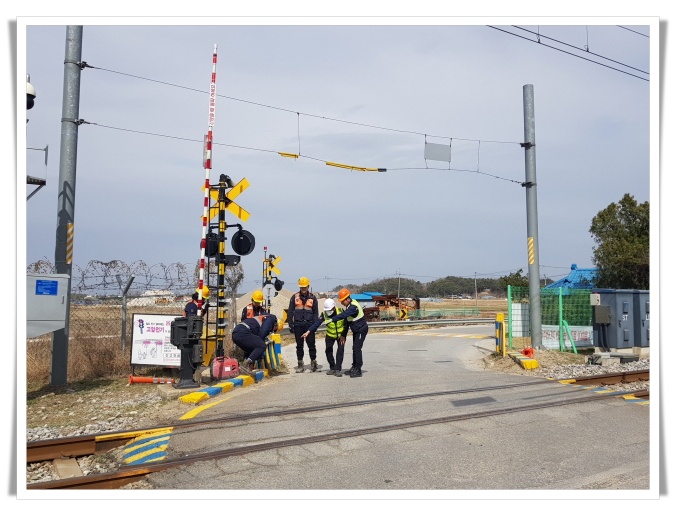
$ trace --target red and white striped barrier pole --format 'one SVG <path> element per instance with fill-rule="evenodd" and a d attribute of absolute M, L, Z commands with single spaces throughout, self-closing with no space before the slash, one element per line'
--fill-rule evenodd
<path fill-rule="evenodd" d="M 129 380 L 129 384 L 140 383 L 166 384 L 171 384 L 175 383 L 173 378 L 168 378 L 146 377 L 132 376 L 130 374 Z"/>
<path fill-rule="evenodd" d="M 210 193 L 210 175 L 211 167 L 212 141 L 212 135 L 215 118 L 216 80 L 217 46 L 215 43 L 212 60 L 212 69 L 211 82 L 209 94 L 208 132 L 205 138 L 204 164 L 205 172 L 203 218 L 200 265 L 198 288 L 198 316 L 202 316 L 202 291 L 204 284 L 204 276 L 207 228 L 209 223 Z"/>

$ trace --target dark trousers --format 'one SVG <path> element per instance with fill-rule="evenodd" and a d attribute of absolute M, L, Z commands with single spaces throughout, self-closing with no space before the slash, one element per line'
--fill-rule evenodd
<path fill-rule="evenodd" d="M 368 328 L 367 330 L 352 334 L 353 340 L 353 345 L 352 349 L 353 355 L 353 367 L 360 370 L 363 364 L 362 354 L 362 350 L 366 336 L 368 332 Z"/>
<path fill-rule="evenodd" d="M 254 362 L 260 359 L 264 354 L 267 347 L 264 340 L 247 329 L 241 329 L 237 327 L 233 330 L 232 337 L 234 343 L 245 352 L 247 358 Z"/>
<path fill-rule="evenodd" d="M 296 350 L 297 358 L 300 362 L 304 357 L 304 342 L 307 343 L 309 354 L 311 360 L 316 360 L 317 354 L 315 342 L 315 333 L 313 332 L 308 335 L 306 339 L 302 339 L 302 334 L 306 332 L 309 326 L 303 326 L 296 324 L 294 326 L 294 335 L 296 343 Z"/>
<path fill-rule="evenodd" d="M 327 360 L 331 370 L 339 370 L 342 368 L 342 364 L 344 355 L 344 344 L 340 344 L 336 338 L 327 336 L 325 338 L 325 351 Z M 335 357 L 334 361 L 333 348 L 334 343 L 336 343 L 337 348 Z"/>

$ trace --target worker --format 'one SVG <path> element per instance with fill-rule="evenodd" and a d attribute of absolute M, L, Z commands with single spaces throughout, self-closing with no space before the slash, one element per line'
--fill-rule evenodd
<path fill-rule="evenodd" d="M 195 293 L 192 294 L 191 300 L 185 305 L 184 310 L 184 317 L 192 316 L 196 316 L 198 311 L 198 304 L 200 289 L 198 288 Z M 203 303 L 202 310 L 204 314 L 209 307 L 208 301 L 209 295 L 209 290 L 208 286 L 204 285 L 202 289 L 202 293 Z"/>
<path fill-rule="evenodd" d="M 343 309 L 339 307 L 337 308 L 334 299 L 325 299 L 323 310 L 318 319 L 301 337 L 306 339 L 310 333 L 314 333 L 322 323 L 326 322 L 325 345 L 325 352 L 330 368 L 326 373 L 328 375 L 342 376 L 342 364 L 344 353 L 344 346 L 348 329 L 347 321 L 341 320 L 333 322 L 329 319 L 334 315 L 341 313 Z M 333 352 L 333 345 L 337 342 L 335 358 Z"/>
<path fill-rule="evenodd" d="M 366 336 L 368 332 L 368 324 L 363 310 L 360 304 L 351 298 L 351 294 L 348 289 L 342 288 L 338 294 L 338 300 L 346 309 L 330 317 L 330 322 L 337 322 L 342 320 L 346 320 L 352 333 L 353 341 L 352 347 L 353 357 L 353 361 L 351 369 L 346 372 L 352 378 L 361 377 L 363 363 L 362 350 Z"/>
<path fill-rule="evenodd" d="M 287 323 L 290 331 L 294 336 L 296 343 L 296 352 L 298 363 L 295 372 L 300 373 L 304 372 L 304 342 L 306 342 L 308 347 L 311 362 L 310 367 L 311 372 L 317 371 L 319 367 L 316 360 L 316 355 L 315 336 L 314 332 L 308 334 L 306 339 L 303 336 L 311 325 L 317 321 L 319 317 L 318 310 L 318 302 L 316 296 L 309 291 L 310 283 L 308 277 L 301 277 L 298 282 L 299 290 L 291 297 L 287 313 L 288 318 Z"/>
<path fill-rule="evenodd" d="M 242 310 L 241 321 L 263 314 L 267 312 L 263 306 L 264 298 L 264 293 L 260 290 L 256 290 L 252 295 L 251 302 Z"/>
<path fill-rule="evenodd" d="M 267 314 L 248 318 L 236 325 L 232 333 L 232 342 L 245 352 L 245 357 L 240 366 L 240 372 L 247 375 L 253 376 L 253 364 L 264 356 L 267 346 L 266 338 L 272 333 L 278 331 L 278 322 L 276 316 L 271 314 Z"/>

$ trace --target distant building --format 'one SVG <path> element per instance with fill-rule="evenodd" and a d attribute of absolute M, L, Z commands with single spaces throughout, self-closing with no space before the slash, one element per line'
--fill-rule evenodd
<path fill-rule="evenodd" d="M 377 292 L 366 292 L 359 294 L 351 294 L 351 298 L 356 301 L 360 303 L 363 308 L 375 307 L 375 303 L 373 299 L 374 296 L 381 296 L 384 294 Z"/>
<path fill-rule="evenodd" d="M 587 268 L 581 269 L 577 267 L 577 264 L 571 264 L 571 270 L 567 277 L 545 286 L 544 289 L 554 289 L 563 288 L 565 293 L 565 289 L 595 289 L 595 283 L 598 268 Z"/>

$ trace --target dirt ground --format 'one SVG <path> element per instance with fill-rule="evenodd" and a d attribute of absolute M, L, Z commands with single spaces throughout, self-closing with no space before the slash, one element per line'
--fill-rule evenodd
<path fill-rule="evenodd" d="M 568 352 L 564 352 L 545 350 L 539 350 L 534 352 L 533 358 L 538 361 L 539 371 L 535 370 L 527 370 L 523 368 L 510 356 L 503 356 L 491 354 L 485 357 L 483 361 L 486 368 L 500 372 L 528 375 L 542 375 L 543 371 L 557 366 L 583 364 L 587 363 L 587 355 Z M 514 351 L 522 351 L 519 349 L 514 349 Z"/>

